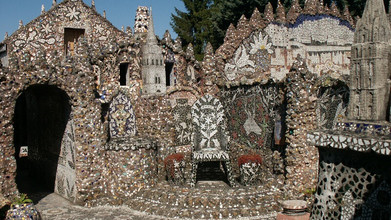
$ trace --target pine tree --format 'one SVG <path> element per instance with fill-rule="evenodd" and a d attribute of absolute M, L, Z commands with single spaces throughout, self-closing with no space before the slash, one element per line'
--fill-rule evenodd
<path fill-rule="evenodd" d="M 182 0 L 187 11 L 186 13 L 175 8 L 176 15 L 172 14 L 171 17 L 171 25 L 173 29 L 178 35 L 182 40 L 183 46 L 187 46 L 190 42 L 194 45 L 194 49 L 195 55 L 197 60 L 202 60 L 202 54 L 203 50 L 206 45 L 211 34 L 211 12 L 210 8 L 213 2 L 212 0 Z"/>

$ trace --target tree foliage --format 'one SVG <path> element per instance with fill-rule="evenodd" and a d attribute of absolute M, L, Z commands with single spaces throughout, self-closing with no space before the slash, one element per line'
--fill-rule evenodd
<path fill-rule="evenodd" d="M 175 8 L 176 15 L 172 14 L 171 19 L 171 25 L 173 29 L 178 35 L 182 40 L 183 45 L 186 46 L 191 42 L 194 46 L 194 51 L 197 58 L 203 53 L 203 49 L 206 45 L 208 37 L 211 35 L 210 29 L 211 25 L 211 12 L 210 8 L 213 0 L 182 0 L 187 11 L 186 13 Z"/>

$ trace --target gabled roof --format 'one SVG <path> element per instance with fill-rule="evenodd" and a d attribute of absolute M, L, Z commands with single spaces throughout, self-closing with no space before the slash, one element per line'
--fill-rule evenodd
<path fill-rule="evenodd" d="M 95 10 L 95 8 L 89 6 L 82 1 L 84 0 L 65 0 L 60 3 L 53 6 L 47 11 L 43 13 L 22 27 L 17 30 L 13 33 L 8 38 L 3 41 L 5 43 L 9 40 L 14 38 L 17 35 L 22 32 L 35 23 L 38 22 L 49 13 L 56 14 L 60 7 L 64 5 L 70 4 L 74 4 L 78 2 L 84 7 L 88 9 L 90 13 L 97 16 L 98 17 L 110 27 L 111 27 L 119 33 L 125 35 L 123 36 L 127 35 L 121 31 L 113 25 L 110 21 L 105 18 Z"/>

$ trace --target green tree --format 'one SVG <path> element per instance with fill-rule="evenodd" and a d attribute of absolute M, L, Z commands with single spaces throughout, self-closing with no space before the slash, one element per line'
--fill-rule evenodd
<path fill-rule="evenodd" d="M 172 14 L 171 17 L 171 25 L 173 29 L 178 35 L 182 40 L 183 46 L 187 46 L 189 43 L 193 43 L 195 55 L 198 60 L 202 59 L 202 54 L 203 50 L 207 43 L 211 33 L 211 12 L 210 8 L 213 2 L 212 0 L 182 0 L 187 11 L 186 13 L 175 8 L 176 15 Z"/>
<path fill-rule="evenodd" d="M 213 11 L 212 16 L 212 27 L 213 33 L 209 40 L 212 44 L 215 49 L 219 47 L 223 42 L 225 35 L 226 31 L 231 23 L 236 26 L 241 16 L 245 15 L 247 19 L 249 19 L 256 7 L 261 12 L 263 12 L 266 5 L 269 1 L 267 0 L 215 0 L 213 5 L 210 9 Z M 278 5 L 276 0 L 272 0 L 271 2 L 274 6 Z"/>

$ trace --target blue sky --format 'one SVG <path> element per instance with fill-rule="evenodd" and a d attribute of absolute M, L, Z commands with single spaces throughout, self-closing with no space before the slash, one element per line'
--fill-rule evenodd
<path fill-rule="evenodd" d="M 170 25 L 170 21 L 171 13 L 174 13 L 174 7 L 176 7 L 180 10 L 184 11 L 185 10 L 183 2 L 180 0 L 95 0 L 96 10 L 101 14 L 103 14 L 103 10 L 106 10 L 107 19 L 118 28 L 129 26 L 133 29 L 135 14 L 138 5 L 152 7 L 154 21 L 155 31 L 158 36 L 161 37 L 168 28 L 174 40 L 177 35 L 172 29 Z M 53 0 L 0 0 L 0 42 L 4 40 L 5 31 L 10 35 L 15 31 L 16 31 L 19 25 L 19 20 L 23 20 L 23 23 L 26 24 L 41 14 L 41 5 L 44 4 L 46 12 L 51 6 Z M 87 5 L 91 5 L 91 0 L 83 0 Z M 63 1 L 61 0 L 57 0 L 57 4 Z"/>

